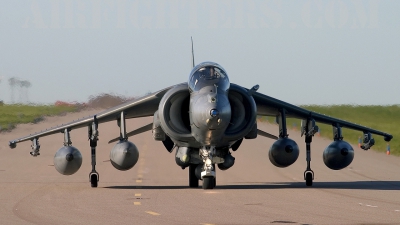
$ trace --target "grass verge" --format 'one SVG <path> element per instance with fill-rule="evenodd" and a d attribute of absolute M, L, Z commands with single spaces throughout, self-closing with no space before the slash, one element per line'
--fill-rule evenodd
<path fill-rule="evenodd" d="M 70 106 L 64 105 L 60 106 L 48 105 L 30 105 L 8 104 L 10 105 L 4 104 L 6 105 L 0 105 L 0 131 L 9 131 L 13 129 L 17 124 L 30 123 L 35 123 L 39 122 L 43 120 L 45 116 L 49 116 L 60 115 L 67 112 L 73 112 L 78 110 L 78 107 L 74 106 Z"/>

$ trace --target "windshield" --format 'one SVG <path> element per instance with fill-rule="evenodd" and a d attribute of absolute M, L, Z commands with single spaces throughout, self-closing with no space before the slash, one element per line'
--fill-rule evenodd
<path fill-rule="evenodd" d="M 205 66 L 200 68 L 195 72 L 193 73 L 189 80 L 189 87 L 191 91 L 197 91 L 201 89 L 206 86 L 215 85 L 220 89 L 224 91 L 228 90 L 230 85 L 228 77 L 226 73 L 221 69 L 215 66 Z"/>

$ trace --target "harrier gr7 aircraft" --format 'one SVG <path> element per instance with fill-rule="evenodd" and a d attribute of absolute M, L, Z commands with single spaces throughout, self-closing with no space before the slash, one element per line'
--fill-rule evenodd
<path fill-rule="evenodd" d="M 302 120 L 302 134 L 305 138 L 307 167 L 304 173 L 304 178 L 307 186 L 311 186 L 314 178 L 314 173 L 310 168 L 312 138 L 318 130 L 316 122 L 332 125 L 334 141 L 326 148 L 323 154 L 323 159 L 326 166 L 334 170 L 339 170 L 344 168 L 352 162 L 354 155 L 354 151 L 351 146 L 343 140 L 342 127 L 361 131 L 364 135 L 362 147 L 366 151 L 375 143 L 372 134 L 383 136 L 385 141 L 389 141 L 393 138 L 390 134 L 313 112 L 257 92 L 258 84 L 249 89 L 236 84 L 230 83 L 227 73 L 219 64 L 212 62 L 204 62 L 196 66 L 192 57 L 193 68 L 190 73 L 188 82 L 175 85 L 104 111 L 93 116 L 88 117 L 10 141 L 8 146 L 15 148 L 17 143 L 30 140 L 32 144 L 31 156 L 39 156 L 39 138 L 45 136 L 63 132 L 64 140 L 63 146 L 58 150 L 54 158 L 54 164 L 57 171 L 64 175 L 74 174 L 81 167 L 82 157 L 78 149 L 71 145 L 70 132 L 75 129 L 87 127 L 92 157 L 92 169 L 89 175 L 89 179 L 92 187 L 98 187 L 99 175 L 96 170 L 96 149 L 98 137 L 98 124 L 115 120 L 120 128 L 120 136 L 108 142 L 117 142 L 110 152 L 110 162 L 117 170 L 129 170 L 138 162 L 139 152 L 137 148 L 133 143 L 128 141 L 128 137 L 151 130 L 155 141 L 161 141 L 169 152 L 175 151 L 175 158 L 177 165 L 183 168 L 189 168 L 189 187 L 198 187 L 201 179 L 203 189 L 213 189 L 216 185 L 216 166 L 222 170 L 226 170 L 233 166 L 235 159 L 231 154 L 231 150 L 235 151 L 239 149 L 243 139 L 253 139 L 259 136 L 276 139 L 269 151 L 269 158 L 272 164 L 278 167 L 286 167 L 294 163 L 299 155 L 299 148 L 295 141 L 288 139 L 286 117 L 298 118 Z M 258 129 L 256 118 L 258 116 L 275 116 L 279 125 L 279 135 L 275 136 Z M 127 133 L 125 119 L 153 116 L 153 123 Z"/>

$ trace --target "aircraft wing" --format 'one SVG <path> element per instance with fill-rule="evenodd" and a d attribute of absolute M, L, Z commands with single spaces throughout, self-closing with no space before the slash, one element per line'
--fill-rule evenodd
<path fill-rule="evenodd" d="M 30 140 L 41 137 L 63 132 L 66 129 L 70 130 L 90 126 L 94 120 L 94 116 L 96 116 L 97 122 L 100 123 L 108 122 L 114 120 L 116 120 L 120 117 L 122 110 L 125 114 L 126 119 L 142 117 L 153 116 L 158 109 L 159 103 L 165 93 L 173 87 L 173 86 L 161 90 L 150 94 L 145 96 L 125 103 L 101 112 L 95 115 L 90 116 L 80 119 L 48 129 L 23 137 L 13 140 L 9 142 L 10 147 L 14 147 L 17 143 Z"/>
<path fill-rule="evenodd" d="M 334 124 L 338 124 L 342 127 L 369 133 L 379 135 L 384 137 L 385 141 L 389 141 L 392 139 L 392 135 L 373 129 L 353 123 L 335 118 L 314 112 L 285 102 L 271 97 L 257 92 L 253 92 L 252 95 L 256 103 L 257 107 L 257 114 L 263 116 L 275 116 L 279 115 L 280 110 L 283 109 L 285 110 L 287 116 L 295 118 L 304 119 L 312 118 L 317 122 L 333 125 Z"/>

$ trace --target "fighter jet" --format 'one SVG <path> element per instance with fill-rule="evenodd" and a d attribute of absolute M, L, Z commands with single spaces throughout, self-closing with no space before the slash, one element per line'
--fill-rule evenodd
<path fill-rule="evenodd" d="M 35 157 L 40 155 L 39 138 L 45 136 L 63 132 L 64 140 L 63 146 L 55 153 L 54 164 L 57 171 L 64 175 L 71 175 L 78 171 L 82 163 L 82 156 L 78 149 L 71 145 L 70 132 L 75 129 L 87 127 L 92 159 L 91 158 L 92 169 L 88 176 L 92 187 L 98 187 L 99 175 L 96 169 L 96 148 L 99 134 L 98 124 L 116 120 L 120 130 L 120 136 L 112 140 L 108 143 L 117 142 L 110 152 L 110 162 L 116 169 L 124 171 L 132 168 L 137 163 L 139 156 L 138 148 L 132 142 L 128 141 L 128 137 L 150 130 L 155 141 L 161 141 L 169 153 L 175 151 L 175 160 L 178 166 L 189 169 L 189 187 L 198 187 L 201 179 L 203 189 L 213 189 L 216 185 L 216 166 L 221 170 L 226 170 L 234 165 L 235 159 L 231 153 L 239 149 L 243 139 L 252 139 L 262 136 L 276 140 L 270 148 L 269 153 L 269 158 L 272 164 L 278 167 L 287 167 L 294 163 L 299 155 L 299 148 L 296 142 L 288 137 L 286 117 L 301 118 L 301 134 L 305 137 L 307 166 L 304 173 L 305 184 L 311 187 L 315 176 L 310 166 L 311 156 L 311 142 L 318 129 L 316 122 L 332 125 L 333 129 L 333 142 L 323 151 L 323 159 L 326 166 L 334 170 L 339 170 L 348 166 L 354 158 L 354 151 L 350 144 L 343 140 L 342 128 L 348 128 L 363 132 L 363 142 L 361 148 L 367 150 L 375 144 L 372 134 L 383 136 L 385 141 L 390 141 L 393 136 L 387 133 L 314 112 L 305 109 L 257 92 L 260 86 L 256 85 L 251 88 L 247 88 L 230 82 L 227 72 L 221 65 L 213 62 L 204 62 L 195 66 L 192 41 L 192 69 L 187 82 L 178 84 L 133 100 L 91 116 L 46 130 L 10 141 L 9 146 L 14 149 L 19 142 L 32 141 L 32 150 L 30 154 Z M 274 116 L 279 126 L 278 136 L 272 135 L 257 128 L 257 116 Z M 140 117 L 153 117 L 152 123 L 127 133 L 126 128 L 126 120 Z"/>

